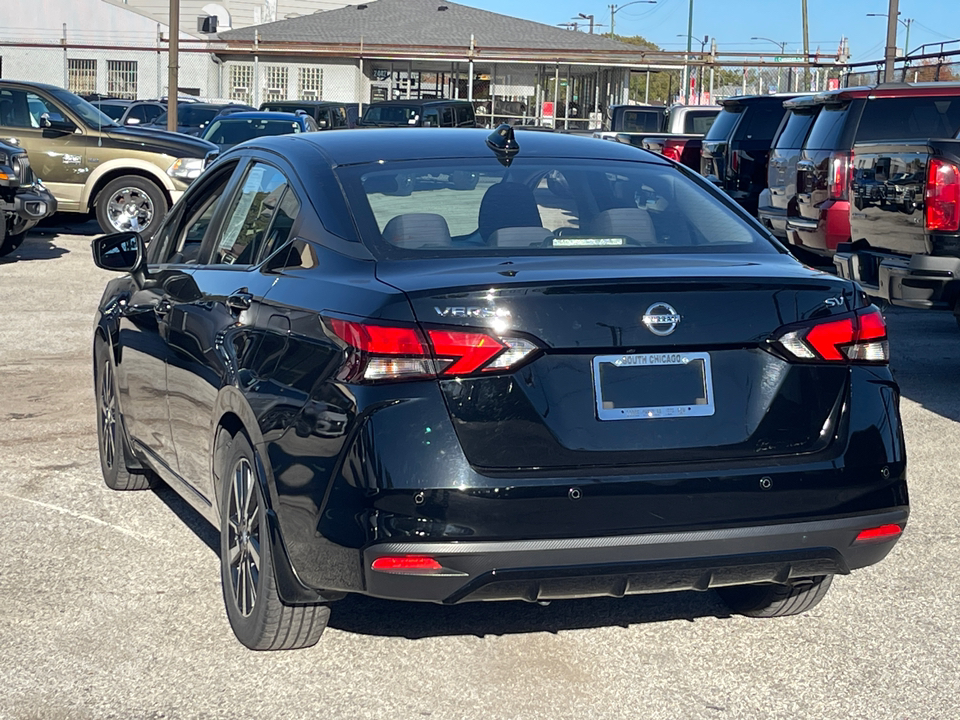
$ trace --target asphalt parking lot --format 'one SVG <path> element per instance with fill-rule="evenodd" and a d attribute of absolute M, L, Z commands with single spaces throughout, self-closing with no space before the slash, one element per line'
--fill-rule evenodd
<path fill-rule="evenodd" d="M 335 606 L 329 627 L 316 648 L 280 653 L 251 653 L 234 639 L 223 611 L 214 531 L 169 489 L 119 494 L 104 487 L 98 464 L 90 353 L 92 314 L 108 274 L 91 265 L 89 247 L 93 224 L 35 232 L 13 256 L 0 261 L 0 720 L 182 718 L 547 718 L 960 718 L 960 576 L 960 332 L 952 316 L 895 309 L 888 311 L 894 370 L 902 387 L 913 513 L 905 536 L 885 562 L 836 581 L 826 599 L 807 615 L 766 621 L 730 616 L 713 592 L 560 602 L 545 607 L 518 603 L 437 607 L 348 598 Z"/>

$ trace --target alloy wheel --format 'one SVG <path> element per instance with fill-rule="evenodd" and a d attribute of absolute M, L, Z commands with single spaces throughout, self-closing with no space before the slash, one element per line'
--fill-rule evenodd
<path fill-rule="evenodd" d="M 242 616 L 247 617 L 253 612 L 257 599 L 257 591 L 261 566 L 261 527 L 256 477 L 248 458 L 242 458 L 235 464 L 230 489 L 228 527 L 228 564 L 234 600 Z"/>
<path fill-rule="evenodd" d="M 155 213 L 154 203 L 147 193 L 142 189 L 134 187 L 123 187 L 113 194 L 107 204 L 106 211 L 110 223 L 118 232 L 135 231 L 140 231 L 147 227 L 152 221 Z"/>
<path fill-rule="evenodd" d="M 113 469 L 117 455 L 117 415 L 112 366 L 108 358 L 103 364 L 100 381 L 100 410 L 99 414 L 104 463 L 108 469 Z"/>

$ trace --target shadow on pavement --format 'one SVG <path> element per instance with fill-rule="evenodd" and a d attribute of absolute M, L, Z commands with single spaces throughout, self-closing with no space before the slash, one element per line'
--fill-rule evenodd
<path fill-rule="evenodd" d="M 349 633 L 413 639 L 444 636 L 471 636 L 502 635 L 541 632 L 556 633 L 565 630 L 634 625 L 675 620 L 695 620 L 702 617 L 728 618 L 732 614 L 714 592 L 695 592 L 690 591 L 624 597 L 553 601 L 547 606 L 523 602 L 481 602 L 447 606 L 424 603 L 390 601 L 353 594 L 333 604 L 329 626 Z M 219 534 L 204 517 L 164 483 L 152 491 L 213 552 L 219 557 Z"/>
<path fill-rule="evenodd" d="M 333 604 L 329 627 L 357 634 L 420 639 L 429 637 L 470 635 L 478 637 L 540 632 L 555 633 L 566 630 L 612 627 L 626 628 L 631 625 L 679 620 L 693 621 L 703 617 L 729 618 L 731 613 L 714 592 L 695 592 L 690 591 L 610 598 L 554 601 L 546 606 L 522 602 L 481 602 L 450 606 L 381 600 L 353 594 Z"/>
<path fill-rule="evenodd" d="M 35 260 L 46 260 L 58 258 L 70 252 L 68 249 L 55 245 L 50 237 L 33 233 L 27 236 L 22 245 L 16 250 L 8 255 L 0 257 L 0 264 L 5 264 Z"/>
<path fill-rule="evenodd" d="M 219 532 L 206 519 L 165 483 L 161 483 L 152 490 L 158 498 L 201 540 L 219 557 L 220 551 L 220 539 Z"/>
<path fill-rule="evenodd" d="M 895 378 L 900 385 L 902 396 L 945 418 L 960 422 L 960 330 L 952 313 L 946 312 L 915 310 L 888 306 L 885 311 L 892 356 L 891 366 Z"/>

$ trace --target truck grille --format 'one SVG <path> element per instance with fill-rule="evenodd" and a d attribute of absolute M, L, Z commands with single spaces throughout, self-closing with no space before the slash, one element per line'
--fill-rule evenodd
<path fill-rule="evenodd" d="M 34 182 L 34 175 L 29 162 L 28 155 L 15 155 L 11 160 L 11 166 L 15 173 L 21 186 L 31 186 Z"/>

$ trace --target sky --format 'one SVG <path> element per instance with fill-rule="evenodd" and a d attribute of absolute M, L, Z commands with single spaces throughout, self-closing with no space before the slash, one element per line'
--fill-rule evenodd
<path fill-rule="evenodd" d="M 716 38 L 719 52 L 776 52 L 774 41 L 750 39 L 760 37 L 787 44 L 787 52 L 802 52 L 802 0 L 657 0 L 656 4 L 621 2 L 615 16 L 615 32 L 620 35 L 641 35 L 666 50 L 685 50 L 690 1 L 694 5 L 693 37 L 697 38 L 696 50 L 705 35 Z M 886 17 L 867 17 L 868 13 L 888 13 L 888 0 L 808 0 L 808 29 L 811 52 L 836 53 L 842 35 L 849 38 L 850 62 L 882 60 L 886 35 Z M 610 3 L 599 0 L 454 0 L 460 4 L 553 25 L 583 20 L 577 14 L 595 15 L 596 32 L 607 33 L 610 21 Z M 960 39 L 960 7 L 955 0 L 899 0 L 900 20 L 910 19 L 910 51 L 926 43 L 938 43 Z M 903 47 L 906 38 L 904 24 L 898 24 L 898 47 Z M 960 51 L 960 42 L 946 48 Z"/>

